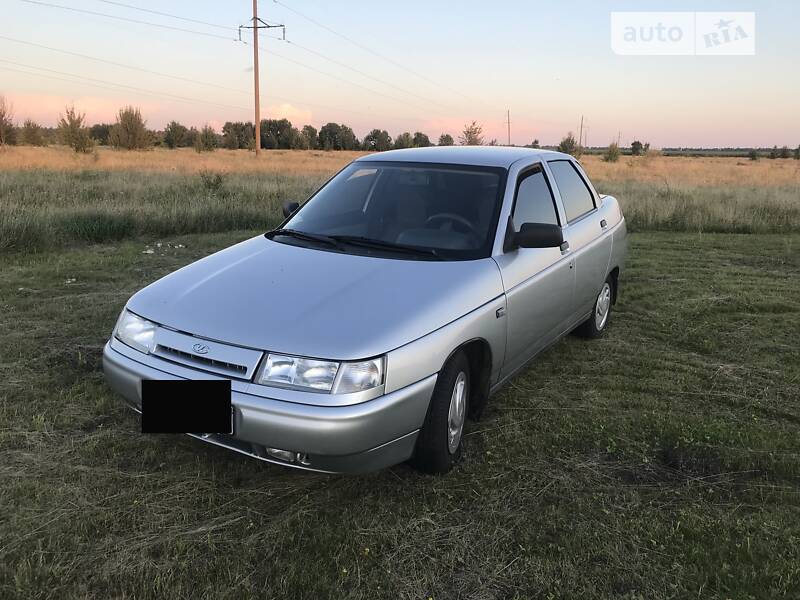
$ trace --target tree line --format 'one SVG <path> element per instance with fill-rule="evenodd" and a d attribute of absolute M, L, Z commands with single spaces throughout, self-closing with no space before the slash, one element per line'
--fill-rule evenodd
<path fill-rule="evenodd" d="M 212 151 L 218 148 L 251 150 L 255 148 L 255 128 L 253 122 L 227 121 L 219 132 L 209 125 L 199 128 L 186 126 L 175 120 L 168 123 L 163 130 L 150 129 L 139 108 L 132 106 L 122 107 L 118 112 L 114 123 L 87 124 L 85 114 L 70 105 L 60 114 L 55 128 L 42 127 L 29 118 L 19 127 L 14 123 L 12 106 L 0 95 L 0 145 L 12 145 L 19 144 L 43 146 L 53 143 L 63 143 L 78 152 L 89 152 L 97 145 L 130 150 L 142 150 L 160 146 L 168 148 L 193 148 L 199 152 Z M 260 120 L 260 147 L 264 149 L 300 149 L 385 151 L 391 149 L 432 146 L 434 142 L 423 132 L 402 132 L 393 139 L 385 129 L 374 129 L 360 141 L 351 127 L 345 124 L 329 122 L 318 129 L 311 125 L 296 127 L 287 118 Z M 480 127 L 474 123 L 462 132 L 461 143 L 475 143 L 475 130 L 480 135 Z M 438 139 L 438 145 L 455 145 L 455 139 L 448 133 L 442 133 Z"/>
<path fill-rule="evenodd" d="M 122 107 L 118 112 L 114 123 L 86 124 L 85 114 L 68 105 L 59 117 L 57 127 L 48 129 L 27 118 L 20 126 L 15 124 L 12 106 L 0 95 L 0 146 L 20 144 L 42 146 L 58 142 L 68 145 L 77 152 L 90 152 L 97 145 L 130 150 L 139 150 L 157 147 L 176 148 L 193 148 L 200 153 L 220 149 L 255 149 L 255 127 L 251 121 L 227 121 L 219 132 L 209 125 L 199 128 L 186 126 L 174 120 L 167 124 L 163 130 L 153 130 L 148 128 L 139 108 L 132 106 Z M 260 148 L 275 149 L 378 151 L 431 146 L 435 143 L 423 132 L 402 132 L 393 137 L 384 129 L 373 129 L 360 140 L 349 125 L 329 122 L 318 129 L 311 125 L 296 127 L 287 119 L 261 119 L 260 128 Z M 605 149 L 601 158 L 608 162 L 616 162 L 623 153 L 635 156 L 647 155 L 650 143 L 634 140 L 624 152 L 614 140 Z M 459 145 L 499 145 L 496 139 L 486 141 L 481 124 L 473 121 L 464 126 L 457 139 Z M 570 131 L 555 148 L 560 151 L 579 157 L 586 151 Z M 795 149 L 773 147 L 766 155 L 772 159 L 793 157 L 800 160 L 800 145 Z M 435 144 L 441 146 L 452 146 L 457 142 L 449 133 L 442 133 Z M 757 160 L 760 155 L 754 148 L 749 153 L 751 160 Z M 536 139 L 526 147 L 540 148 L 540 140 Z"/>

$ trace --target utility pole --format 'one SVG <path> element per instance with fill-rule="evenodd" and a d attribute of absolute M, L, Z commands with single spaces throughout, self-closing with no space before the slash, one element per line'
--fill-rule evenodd
<path fill-rule="evenodd" d="M 282 28 L 283 32 L 282 40 L 285 40 L 285 26 L 281 24 L 277 25 L 270 25 L 258 17 L 258 0 L 253 0 L 253 8 L 252 25 L 239 25 L 239 40 L 243 42 L 241 29 L 253 29 L 253 45 L 254 57 L 253 61 L 254 79 L 254 91 L 255 121 L 254 125 L 255 145 L 255 152 L 257 158 L 260 154 L 260 87 L 259 64 L 259 40 L 258 33 L 259 29 Z"/>
<path fill-rule="evenodd" d="M 255 117 L 254 129 L 255 133 L 255 154 L 257 158 L 260 154 L 260 93 L 259 70 L 258 24 L 258 18 L 257 14 L 258 6 L 258 0 L 253 0 L 253 15 L 252 20 L 253 26 L 254 72 Z"/>
<path fill-rule="evenodd" d="M 511 146 L 511 131 L 510 124 L 511 126 L 510 117 L 510 110 L 507 110 L 507 131 L 508 139 L 507 137 L 508 142 L 507 146 Z"/>
<path fill-rule="evenodd" d="M 581 117 L 579 131 L 579 135 L 578 144 L 579 148 L 582 144 L 583 134 L 583 126 L 584 118 L 582 114 Z"/>

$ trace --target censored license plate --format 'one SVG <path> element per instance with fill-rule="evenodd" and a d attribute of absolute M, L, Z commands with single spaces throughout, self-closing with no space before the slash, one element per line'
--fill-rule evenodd
<path fill-rule="evenodd" d="M 141 421 L 143 433 L 233 433 L 233 413 L 231 407 L 231 380 L 142 380 L 142 417 Z"/>

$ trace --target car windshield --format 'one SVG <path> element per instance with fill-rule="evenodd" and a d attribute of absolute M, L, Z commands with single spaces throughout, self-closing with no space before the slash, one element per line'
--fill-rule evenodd
<path fill-rule="evenodd" d="M 403 258 L 431 258 L 453 260 L 467 260 L 490 256 L 505 180 L 506 169 L 474 166 L 369 161 L 359 161 L 348 166 L 327 183 L 295 214 L 281 228 L 287 233 L 270 236 L 281 242 L 306 245 L 316 243 L 308 234 L 327 237 L 327 242 L 317 245 L 320 249 Z"/>

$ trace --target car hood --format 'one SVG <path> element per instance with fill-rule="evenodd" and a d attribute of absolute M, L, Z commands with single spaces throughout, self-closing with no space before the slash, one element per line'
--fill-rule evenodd
<path fill-rule="evenodd" d="M 351 255 L 283 244 L 258 236 L 202 259 L 166 276 L 140 291 L 129 300 L 127 308 L 143 317 L 175 329 L 210 339 L 248 347 L 319 358 L 358 359 L 380 355 L 430 333 L 501 295 L 503 291 L 499 268 L 491 258 L 469 261 L 403 260 Z"/>

